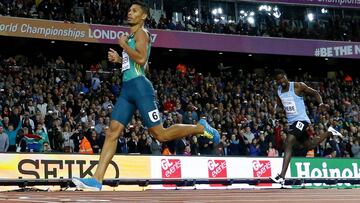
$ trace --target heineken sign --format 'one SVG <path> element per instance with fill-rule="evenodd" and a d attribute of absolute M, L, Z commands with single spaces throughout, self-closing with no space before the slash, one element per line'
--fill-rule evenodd
<path fill-rule="evenodd" d="M 291 175 L 292 178 L 332 178 L 330 179 L 339 178 L 360 178 L 360 168 L 359 170 L 360 160 L 358 159 L 333 159 L 315 158 L 311 159 L 299 158 L 293 158 L 290 165 Z M 314 184 L 314 186 L 320 186 L 326 184 Z M 312 186 L 312 184 L 307 184 L 307 186 Z M 343 185 L 342 183 L 337 185 L 339 186 Z"/>

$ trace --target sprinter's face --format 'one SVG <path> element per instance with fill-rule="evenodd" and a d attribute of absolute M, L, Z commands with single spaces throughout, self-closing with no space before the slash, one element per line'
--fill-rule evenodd
<path fill-rule="evenodd" d="M 147 15 L 143 10 L 140 5 L 133 4 L 130 8 L 129 8 L 127 17 L 128 19 L 128 23 L 131 25 L 136 25 L 140 23 L 146 19 L 147 17 Z"/>
<path fill-rule="evenodd" d="M 277 85 L 281 85 L 283 89 L 287 88 L 288 84 L 289 83 L 287 78 L 286 75 L 280 74 L 279 74 L 275 76 L 275 78 Z"/>

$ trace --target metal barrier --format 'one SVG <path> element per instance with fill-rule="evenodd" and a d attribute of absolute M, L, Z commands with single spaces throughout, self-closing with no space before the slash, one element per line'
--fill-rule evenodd
<path fill-rule="evenodd" d="M 273 181 L 267 178 L 252 179 L 247 179 L 107 179 L 103 181 L 103 185 L 107 185 L 112 187 L 116 187 L 120 185 L 137 185 L 143 187 L 150 185 L 173 184 L 180 187 L 183 186 L 193 186 L 199 184 L 220 184 L 228 186 L 234 184 L 242 184 L 255 185 L 263 183 L 274 183 Z M 19 186 L 20 188 L 24 188 L 30 186 L 59 186 L 63 188 L 71 187 L 75 187 L 71 179 L 8 179 L 0 179 L 0 186 Z M 285 185 L 291 185 L 296 186 L 309 183 L 324 183 L 328 185 L 335 185 L 341 183 L 345 183 L 353 185 L 360 185 L 360 179 L 352 178 L 341 178 L 337 179 L 331 178 L 291 178 L 285 180 Z"/>

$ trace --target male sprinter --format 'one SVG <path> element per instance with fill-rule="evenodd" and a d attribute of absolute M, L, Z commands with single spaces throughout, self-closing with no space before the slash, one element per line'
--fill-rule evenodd
<path fill-rule="evenodd" d="M 284 184 L 285 182 L 285 175 L 292 156 L 292 150 L 295 143 L 298 142 L 303 145 L 309 149 L 313 149 L 325 139 L 332 134 L 338 136 L 342 135 L 331 126 L 328 128 L 328 132 L 326 132 L 318 137 L 314 138 L 313 140 L 309 140 L 307 132 L 308 125 L 310 124 L 310 120 L 306 112 L 306 109 L 303 98 L 306 94 L 315 98 L 319 105 L 319 109 L 323 111 L 327 109 L 328 105 L 324 104 L 322 100 L 321 95 L 315 90 L 309 87 L 303 82 L 289 82 L 287 78 L 286 73 L 282 70 L 276 68 L 274 75 L 276 81 L 278 86 L 278 92 L 277 103 L 283 105 L 289 125 L 289 132 L 286 139 L 285 154 L 283 160 L 283 164 L 281 173 L 276 176 L 271 178 L 274 182 Z M 276 105 L 275 108 L 276 111 Z"/>
<path fill-rule="evenodd" d="M 122 57 L 119 56 L 117 52 L 111 49 L 108 54 L 108 57 L 111 62 L 122 63 L 123 83 L 120 96 L 118 98 L 112 113 L 112 120 L 108 129 L 102 150 L 98 166 L 95 173 L 92 178 L 73 178 L 74 184 L 79 188 L 85 189 L 101 190 L 102 186 L 102 182 L 107 168 L 115 153 L 119 136 L 127 125 L 132 117 L 135 110 L 138 109 L 145 125 L 153 136 L 159 141 L 164 142 L 184 137 L 190 135 L 199 134 L 207 137 L 215 143 L 219 143 L 220 137 L 218 131 L 211 127 L 205 120 L 201 119 L 197 125 L 192 125 L 176 124 L 164 130 L 156 102 L 154 90 L 152 84 L 145 76 L 145 69 L 149 57 L 151 45 L 151 40 L 149 32 L 144 29 L 144 23 L 149 14 L 149 10 L 145 4 L 136 0 L 132 4 L 128 12 L 128 21 L 131 27 L 130 29 L 131 33 L 128 37 L 122 35 L 118 42 L 123 49 Z"/>

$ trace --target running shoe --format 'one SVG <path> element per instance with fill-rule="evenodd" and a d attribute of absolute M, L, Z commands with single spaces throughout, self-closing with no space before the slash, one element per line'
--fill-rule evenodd
<path fill-rule="evenodd" d="M 341 133 L 336 130 L 331 126 L 330 126 L 327 131 L 330 132 L 335 136 L 337 136 L 342 139 L 343 137 Z"/>
<path fill-rule="evenodd" d="M 220 135 L 218 131 L 214 128 L 209 125 L 205 119 L 200 119 L 198 123 L 204 127 L 204 132 L 203 136 L 208 138 L 214 142 L 216 144 L 218 144 L 220 141 Z"/>
<path fill-rule="evenodd" d="M 88 189 L 96 191 L 100 191 L 102 188 L 102 184 L 94 178 L 78 178 L 74 177 L 73 176 L 72 181 L 76 186 L 79 189 Z"/>
<path fill-rule="evenodd" d="M 285 183 L 285 178 L 283 177 L 279 174 L 275 177 L 270 177 L 270 178 L 274 183 L 278 183 L 282 185 L 286 184 Z"/>

